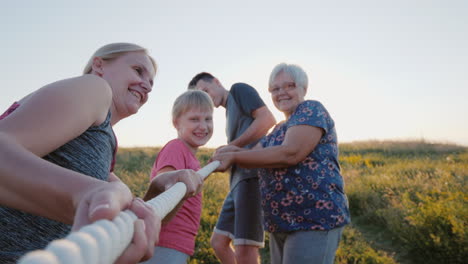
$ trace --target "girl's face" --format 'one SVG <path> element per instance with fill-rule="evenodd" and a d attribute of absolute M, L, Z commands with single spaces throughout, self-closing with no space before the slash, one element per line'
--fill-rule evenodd
<path fill-rule="evenodd" d="M 136 113 L 142 105 L 146 103 L 148 99 L 148 95 L 151 91 L 155 74 L 155 70 L 151 61 L 147 54 L 144 52 L 128 52 L 111 61 L 103 61 L 101 69 L 101 77 L 105 79 L 110 85 L 112 89 L 112 113 L 119 120 Z"/>
<path fill-rule="evenodd" d="M 211 137 L 213 132 L 213 122 L 212 118 L 213 112 L 209 110 L 203 110 L 199 108 L 192 108 L 187 111 L 174 120 L 174 125 L 178 132 L 178 137 L 187 144 L 187 145 L 194 153 L 201 146 L 205 145 Z"/>

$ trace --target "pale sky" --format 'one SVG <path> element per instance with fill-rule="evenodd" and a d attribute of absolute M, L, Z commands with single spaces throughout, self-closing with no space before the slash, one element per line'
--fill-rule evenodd
<path fill-rule="evenodd" d="M 133 42 L 148 48 L 160 67 L 149 101 L 137 114 L 118 123 L 115 128 L 120 146 L 161 146 L 178 135 L 172 125 L 170 115 L 172 104 L 176 97 L 186 90 L 187 84 L 194 75 L 206 70 L 217 77 L 228 90 L 234 82 L 245 82 L 254 86 L 279 121 L 284 117 L 273 105 L 267 89 L 269 74 L 275 65 L 282 62 L 294 63 L 303 67 L 309 76 L 309 90 L 306 98 L 322 101 L 335 121 L 340 143 L 358 140 L 419 139 L 440 142 L 451 142 L 468 146 L 468 1 L 397 0 L 393 1 L 364 0 L 334 1 L 296 0 L 280 1 L 219 1 L 164 1 L 160 0 L 146 1 L 83 1 L 2 1 L 0 10 L 1 54 L 0 73 L 3 84 L 0 100 L 0 112 L 4 111 L 12 102 L 53 81 L 78 75 L 93 52 L 102 45 L 113 42 Z M 216 147 L 226 143 L 224 107 L 215 110 L 215 132 L 207 147 Z"/>

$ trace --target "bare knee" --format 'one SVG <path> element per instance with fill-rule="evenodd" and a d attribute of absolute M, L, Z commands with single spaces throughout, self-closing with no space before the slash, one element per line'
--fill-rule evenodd
<path fill-rule="evenodd" d="M 229 248 L 230 246 L 231 239 L 229 237 L 215 233 L 213 233 L 210 240 L 211 247 L 217 252 L 225 250 Z"/>

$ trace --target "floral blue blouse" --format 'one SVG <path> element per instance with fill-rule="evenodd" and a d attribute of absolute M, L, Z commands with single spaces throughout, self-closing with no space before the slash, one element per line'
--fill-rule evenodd
<path fill-rule="evenodd" d="M 306 100 L 300 104 L 288 120 L 276 126 L 272 132 L 261 140 L 263 148 L 281 145 L 289 128 L 298 125 L 307 125 L 322 128 L 325 132 L 314 150 L 302 161 L 296 165 L 285 168 L 263 169 L 259 170 L 264 218 L 264 229 L 269 232 L 286 232 L 302 230 L 328 230 L 348 224 L 350 220 L 348 201 L 344 191 L 344 184 L 338 161 L 338 150 L 337 139 L 334 122 L 327 111 L 319 101 Z"/>

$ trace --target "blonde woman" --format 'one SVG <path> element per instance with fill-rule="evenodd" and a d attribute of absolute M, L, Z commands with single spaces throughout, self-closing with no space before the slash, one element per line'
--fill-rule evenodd
<path fill-rule="evenodd" d="M 132 243 L 116 262 L 134 263 L 151 257 L 160 227 L 160 220 L 141 199 L 135 199 L 129 189 L 112 173 L 117 143 L 112 127 L 122 119 L 134 114 L 147 102 L 157 68 L 155 62 L 143 47 L 129 43 L 114 43 L 102 47 L 92 56 L 84 70 L 84 75 L 51 83 L 16 102 L 0 117 L 0 222 L 0 263 L 12 263 L 29 251 L 43 248 L 52 240 L 63 237 L 71 231 L 71 223 L 76 228 L 99 219 L 111 219 L 124 209 L 131 209 L 140 219 L 135 222 L 135 233 Z M 183 181 L 188 185 L 189 192 L 199 189 L 202 180 L 195 180 L 194 172 L 186 170 L 172 173 L 171 177 L 161 177 L 161 182 L 153 181 L 151 188 L 164 189 L 168 182 Z"/>

